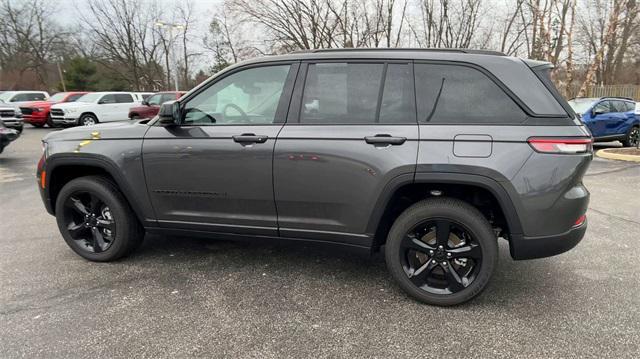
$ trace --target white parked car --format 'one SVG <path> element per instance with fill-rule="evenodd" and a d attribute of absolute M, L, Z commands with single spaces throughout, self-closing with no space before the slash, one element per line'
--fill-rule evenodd
<path fill-rule="evenodd" d="M 6 91 L 1 93 L 0 94 L 0 103 L 5 103 L 17 108 L 18 105 L 25 102 L 38 101 L 46 101 L 50 97 L 47 91 Z"/>
<path fill-rule="evenodd" d="M 142 102 L 142 97 L 137 94 L 130 92 L 96 92 L 94 93 L 89 93 L 81 97 L 74 102 L 57 104 L 51 107 L 50 115 L 53 123 L 59 125 L 93 125 L 97 123 L 106 122 L 128 120 L 129 107 Z"/>

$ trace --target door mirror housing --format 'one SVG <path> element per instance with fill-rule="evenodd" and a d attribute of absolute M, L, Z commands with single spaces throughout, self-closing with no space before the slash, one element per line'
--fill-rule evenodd
<path fill-rule="evenodd" d="M 149 106 L 149 104 L 146 100 L 142 100 L 141 104 L 145 106 Z"/>
<path fill-rule="evenodd" d="M 165 124 L 181 125 L 181 109 L 180 102 L 176 101 L 171 101 L 163 104 L 161 106 L 158 114 L 160 123 Z"/>
<path fill-rule="evenodd" d="M 598 115 L 604 114 L 605 112 L 604 110 L 598 109 L 594 109 L 590 112 L 592 112 L 592 117 L 594 117 Z"/>

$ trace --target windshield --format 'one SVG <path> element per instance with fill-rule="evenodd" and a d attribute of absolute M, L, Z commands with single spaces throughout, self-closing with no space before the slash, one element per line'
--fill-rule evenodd
<path fill-rule="evenodd" d="M 101 98 L 103 94 L 99 93 L 92 93 L 84 95 L 76 100 L 76 102 L 80 102 L 91 103 L 95 102 L 100 98 Z"/>
<path fill-rule="evenodd" d="M 591 106 L 595 100 L 595 99 L 590 98 L 586 98 L 584 99 L 575 99 L 571 100 L 568 102 L 569 104 L 573 109 L 576 113 L 581 114 L 585 113 Z"/>
<path fill-rule="evenodd" d="M 64 100 L 67 94 L 68 93 L 62 92 L 61 93 L 57 93 L 49 98 L 48 101 L 49 102 L 59 102 Z"/>
<path fill-rule="evenodd" d="M 13 97 L 14 93 L 15 92 L 5 92 L 1 94 L 0 95 L 0 102 L 8 102 L 11 97 Z"/>

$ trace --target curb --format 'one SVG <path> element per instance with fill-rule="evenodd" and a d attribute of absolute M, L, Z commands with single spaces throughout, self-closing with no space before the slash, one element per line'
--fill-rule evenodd
<path fill-rule="evenodd" d="M 608 150 L 607 149 L 603 149 L 596 152 L 596 156 L 607 159 L 626 161 L 636 162 L 640 162 L 640 156 L 634 155 L 630 155 L 615 153 L 608 152 Z"/>

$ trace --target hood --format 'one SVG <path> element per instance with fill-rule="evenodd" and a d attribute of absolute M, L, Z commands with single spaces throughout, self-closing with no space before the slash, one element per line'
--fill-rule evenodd
<path fill-rule="evenodd" d="M 55 104 L 56 103 L 45 101 L 35 101 L 31 102 L 28 102 L 24 103 L 19 107 L 23 107 L 36 108 L 34 107 L 43 108 L 47 108 Z"/>
<path fill-rule="evenodd" d="M 143 138 L 149 127 L 147 124 L 148 120 L 143 120 L 139 121 L 125 121 L 99 124 L 91 126 L 82 126 L 74 127 L 59 131 L 51 132 L 44 136 L 43 141 L 47 142 L 54 141 L 83 140 L 99 140 L 122 139 L 130 139 Z"/>

